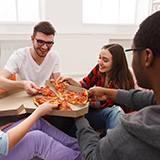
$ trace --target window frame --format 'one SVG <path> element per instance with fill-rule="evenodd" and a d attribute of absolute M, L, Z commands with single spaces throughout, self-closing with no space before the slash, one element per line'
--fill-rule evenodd
<path fill-rule="evenodd" d="M 18 21 L 18 9 L 17 4 L 17 0 L 15 0 L 16 4 L 16 18 L 17 20 L 15 21 L 0 21 L 0 25 L 7 25 L 5 26 L 14 25 L 12 26 L 17 25 L 21 25 L 19 26 L 23 25 L 21 26 L 25 25 L 29 25 L 29 26 L 34 24 L 37 23 L 37 22 L 43 20 L 41 19 L 45 19 L 45 0 L 37 0 L 39 1 L 38 5 L 39 5 L 38 9 L 39 7 L 38 11 L 39 9 L 39 20 L 35 21 Z"/>
<path fill-rule="evenodd" d="M 135 15 L 134 22 L 135 23 L 95 23 L 91 22 L 93 23 L 87 22 L 89 23 L 84 22 L 83 17 L 83 4 L 85 0 L 82 0 L 82 25 L 87 26 L 106 26 L 113 27 L 111 26 L 115 27 L 113 26 L 121 27 L 125 26 L 126 27 L 130 27 L 131 26 L 136 27 L 140 24 L 136 23 L 135 22 L 137 21 L 138 15 L 137 16 Z M 152 13 L 153 1 L 156 1 L 154 0 L 149 0 L 148 5 L 149 6 L 148 11 L 148 16 Z M 137 5 L 138 5 L 136 0 L 136 4 L 135 13 L 136 15 L 137 11 L 137 7 L 138 9 Z M 102 2 L 102 0 L 101 0 L 101 4 Z M 118 18 L 119 20 L 119 15 Z"/>

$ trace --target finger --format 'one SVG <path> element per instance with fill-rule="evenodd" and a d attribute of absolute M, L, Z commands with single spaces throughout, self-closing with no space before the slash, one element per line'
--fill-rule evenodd
<path fill-rule="evenodd" d="M 62 77 L 60 76 L 59 76 L 56 81 L 59 82 L 60 81 Z"/>
<path fill-rule="evenodd" d="M 64 82 L 65 81 L 65 77 L 60 77 L 59 82 Z"/>
<path fill-rule="evenodd" d="M 54 79 L 50 79 L 50 82 L 54 82 L 55 80 Z"/>
<path fill-rule="evenodd" d="M 31 87 L 37 90 L 39 87 L 34 83 L 30 84 L 33 86 Z"/>
<path fill-rule="evenodd" d="M 91 91 L 96 87 L 92 87 L 88 90 Z"/>
<path fill-rule="evenodd" d="M 89 90 L 88 92 L 88 96 L 90 99 L 93 95 L 93 92 Z"/>
<path fill-rule="evenodd" d="M 53 109 L 58 107 L 58 104 L 53 104 L 49 102 L 44 103 L 51 106 L 50 107 Z"/>
<path fill-rule="evenodd" d="M 58 106 L 58 104 L 53 104 L 52 109 L 59 107 Z"/>

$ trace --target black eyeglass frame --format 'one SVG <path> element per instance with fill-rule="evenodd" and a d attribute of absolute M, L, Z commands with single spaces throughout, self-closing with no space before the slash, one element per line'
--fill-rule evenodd
<path fill-rule="evenodd" d="M 147 47 L 135 47 L 137 48 L 126 49 L 125 52 L 132 51 L 139 51 L 147 49 Z M 153 54 L 158 57 L 160 57 L 160 54 L 157 53 L 152 50 Z"/>
<path fill-rule="evenodd" d="M 54 43 L 54 41 L 47 41 L 47 42 L 36 38 L 35 36 L 34 39 L 38 42 L 36 43 L 40 46 L 43 46 L 45 43 L 47 46 L 47 47 L 52 47 Z M 41 43 L 44 43 L 42 45 L 38 43 L 40 42 L 37 41 L 41 41 Z M 50 46 L 51 45 L 48 46 L 48 42 L 49 43 L 53 44 Z"/>

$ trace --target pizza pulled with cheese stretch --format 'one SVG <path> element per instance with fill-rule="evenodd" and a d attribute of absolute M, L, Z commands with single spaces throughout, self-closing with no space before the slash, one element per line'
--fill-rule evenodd
<path fill-rule="evenodd" d="M 84 90 L 84 91 L 80 93 L 73 91 L 69 90 L 64 94 L 63 94 L 65 90 L 67 85 L 69 85 L 65 82 L 53 82 L 53 83 L 55 86 L 56 92 L 57 90 L 58 96 L 54 91 L 53 92 L 49 86 L 41 87 L 37 90 L 39 94 L 40 93 L 44 96 L 34 97 L 33 100 L 37 107 L 38 106 L 46 102 L 48 102 L 52 104 L 58 104 L 58 106 L 57 110 L 72 110 L 69 103 L 73 104 L 74 105 L 83 105 L 87 103 L 88 99 L 88 94 L 87 90 Z"/>

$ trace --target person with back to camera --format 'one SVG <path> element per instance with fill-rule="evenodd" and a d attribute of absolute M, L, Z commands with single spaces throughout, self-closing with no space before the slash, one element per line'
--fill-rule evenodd
<path fill-rule="evenodd" d="M 160 138 L 159 134 L 160 130 L 160 79 L 159 71 L 160 65 L 160 49 L 159 45 L 160 37 L 160 11 L 158 11 L 148 17 L 140 24 L 139 28 L 134 37 L 133 41 L 132 48 L 125 51 L 133 51 L 133 56 L 132 65 L 137 81 L 137 82 L 140 87 L 153 90 L 154 91 L 148 91 L 134 90 L 126 91 L 118 89 L 108 89 L 100 87 L 91 88 L 89 91 L 89 101 L 101 100 L 105 100 L 107 98 L 114 100 L 118 103 L 126 104 L 128 106 L 139 111 L 129 114 L 120 115 L 120 119 L 122 123 L 114 128 L 107 131 L 107 135 L 102 139 L 99 138 L 86 119 L 82 116 L 75 119 L 76 121 L 75 123 L 77 127 L 77 136 L 81 151 L 86 160 L 92 159 L 101 160 L 117 160 L 115 159 L 128 160 L 159 160 L 160 154 Z"/>
<path fill-rule="evenodd" d="M 132 75 L 128 67 L 127 61 L 125 55 L 124 50 L 122 46 L 118 44 L 109 44 L 103 46 L 99 55 L 98 63 L 87 76 L 80 81 L 78 82 L 73 79 L 70 77 L 60 77 L 56 80 L 59 81 L 65 81 L 70 84 L 73 85 L 83 87 L 87 89 L 88 89 L 94 86 L 100 86 L 106 88 L 119 88 L 127 90 L 134 88 L 134 84 L 133 80 Z M 109 99 L 105 99 L 107 100 L 99 101 L 94 101 L 90 102 L 89 112 L 85 116 L 88 120 L 90 124 L 95 130 L 99 130 L 113 128 L 117 125 L 120 124 L 119 114 L 124 114 L 123 109 L 126 113 L 131 111 L 132 110 L 122 105 L 121 106 L 113 101 Z M 103 136 L 102 137 L 108 132 L 105 131 L 104 133 L 99 136 Z"/>
<path fill-rule="evenodd" d="M 77 139 L 70 137 L 53 126 L 40 117 L 44 115 L 49 114 L 52 110 L 53 108 L 57 108 L 58 106 L 59 105 L 51 104 L 47 102 L 41 105 L 29 116 L 25 119 L 19 121 L 5 127 L 0 127 L 0 160 L 27 160 L 37 156 L 41 158 L 46 160 L 50 160 L 54 159 L 59 160 L 65 159 L 66 160 L 84 160 L 84 159 L 80 152 L 78 144 Z"/>

